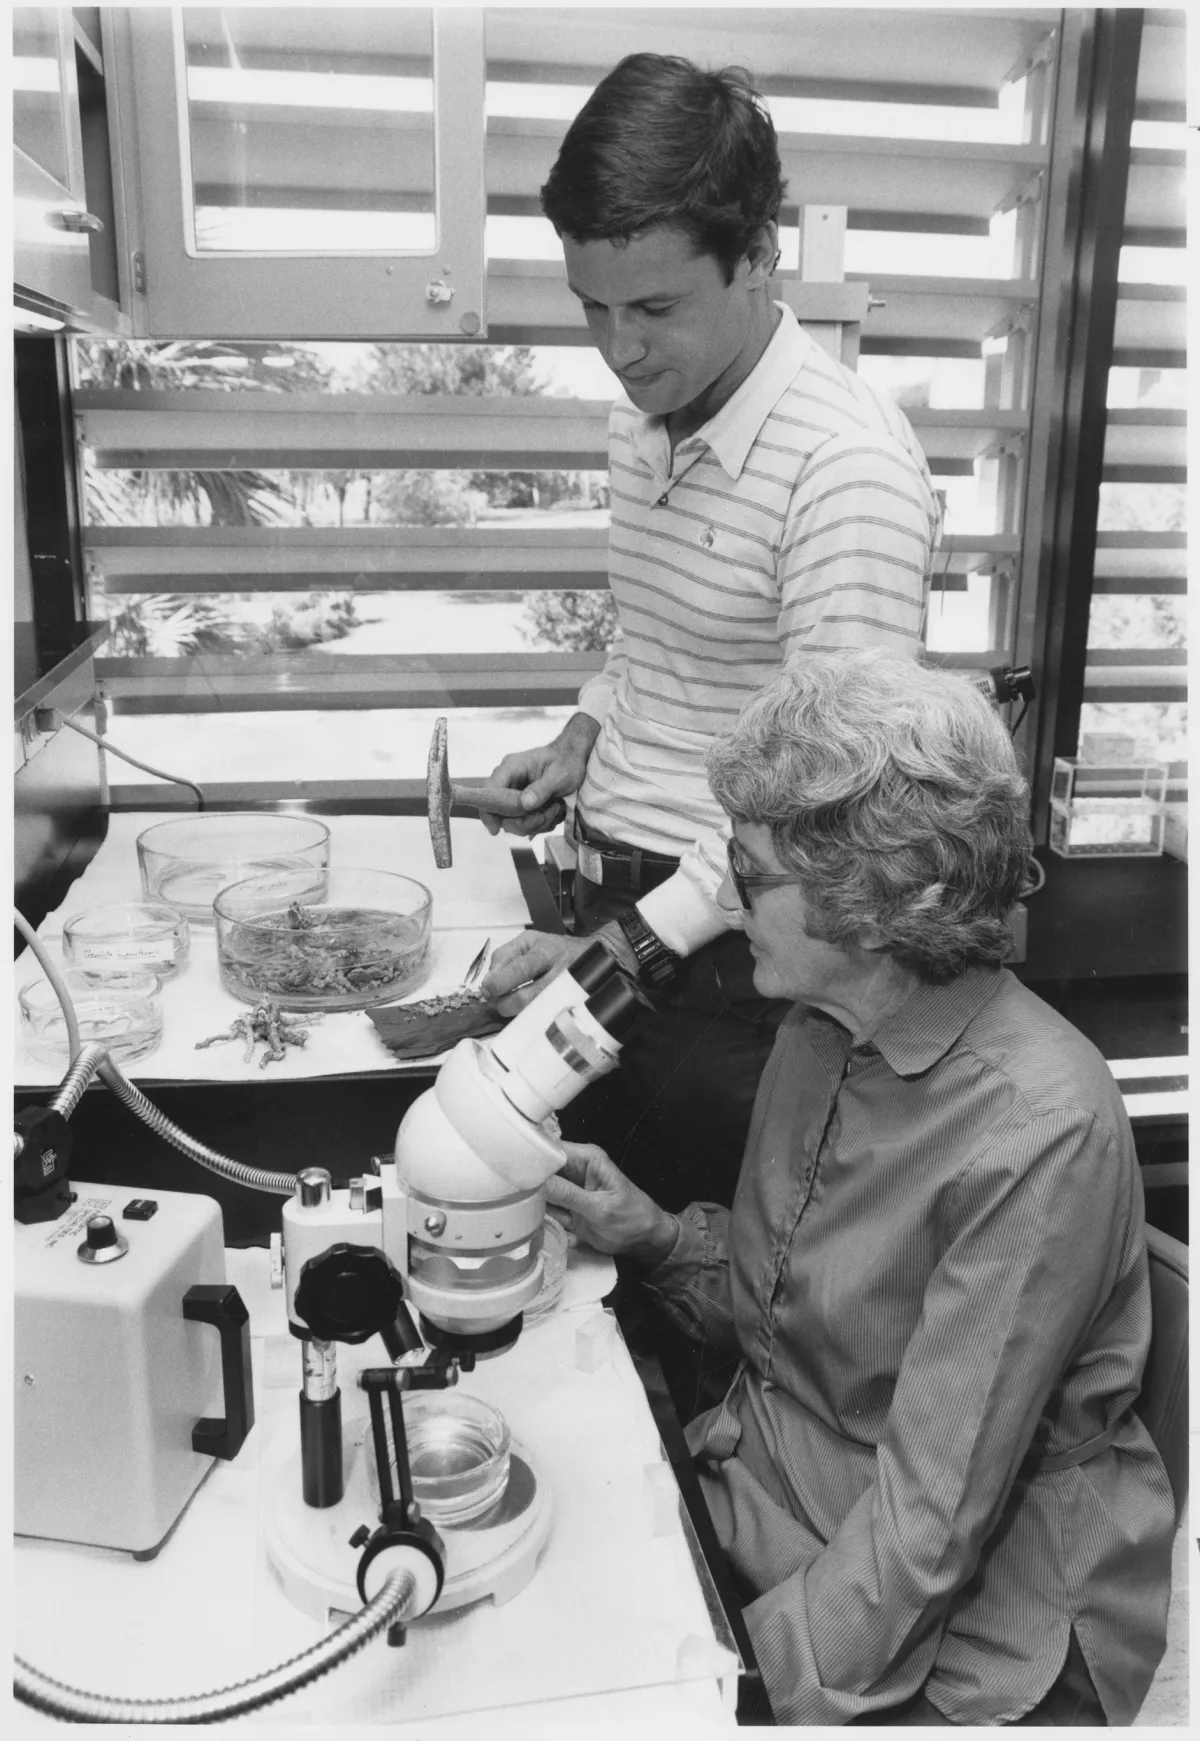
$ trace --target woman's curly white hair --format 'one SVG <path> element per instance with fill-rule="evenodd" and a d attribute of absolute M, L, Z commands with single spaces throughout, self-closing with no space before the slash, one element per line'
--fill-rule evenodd
<path fill-rule="evenodd" d="M 1009 736 L 991 704 L 970 681 L 878 650 L 810 652 L 766 686 L 744 709 L 732 731 L 715 742 L 708 755 L 709 783 L 733 821 L 768 827 L 779 862 L 802 876 L 811 935 L 842 945 L 870 933 L 897 960 L 931 983 L 947 983 L 973 963 L 1000 964 L 1011 947 L 1010 915 L 1029 873 L 1028 787 L 1019 771 Z"/>

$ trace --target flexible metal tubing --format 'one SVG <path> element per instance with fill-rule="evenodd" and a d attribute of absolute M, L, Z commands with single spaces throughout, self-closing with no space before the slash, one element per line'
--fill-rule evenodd
<path fill-rule="evenodd" d="M 396 1619 L 416 1593 L 416 1582 L 411 1571 L 397 1571 L 387 1580 L 379 1594 L 335 1632 L 283 1664 L 222 1689 L 182 1697 L 144 1700 L 126 1699 L 75 1689 L 46 1675 L 19 1657 L 14 1658 L 14 1693 L 19 1702 L 66 1721 L 121 1724 L 217 1722 L 258 1709 L 297 1690 L 339 1666 Z"/>
<path fill-rule="evenodd" d="M 70 994 L 44 944 L 19 911 L 14 908 L 14 923 L 46 974 L 63 1008 L 72 1063 L 53 1103 L 60 1112 L 65 1104 L 73 1110 L 92 1075 L 97 1073 L 116 1096 L 153 1131 L 197 1163 L 230 1180 L 253 1189 L 282 1196 L 292 1196 L 296 1186 L 295 1175 L 246 1166 L 211 1149 L 178 1127 L 126 1078 L 104 1048 L 97 1046 L 83 1047 Z"/>

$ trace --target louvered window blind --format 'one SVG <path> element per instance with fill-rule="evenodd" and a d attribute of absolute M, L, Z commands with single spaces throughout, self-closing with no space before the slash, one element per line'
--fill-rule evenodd
<path fill-rule="evenodd" d="M 387 794 L 418 785 L 433 715 L 449 712 L 456 775 L 484 774 L 502 752 L 548 736 L 601 656 L 606 629 L 606 415 L 615 384 L 592 348 L 537 195 L 566 126 L 598 78 L 625 53 L 647 49 L 748 68 L 766 95 L 779 130 L 788 188 L 779 289 L 818 335 L 906 408 L 948 507 L 930 598 L 929 648 L 949 663 L 974 669 L 1018 661 L 1036 579 L 1048 431 L 1035 394 L 1039 336 L 1058 322 L 1062 231 L 1078 21 L 1056 10 L 498 9 L 484 11 L 486 335 L 462 351 L 305 329 L 298 305 L 255 310 L 256 338 L 230 337 L 252 247 L 388 247 L 422 198 L 377 167 L 423 69 L 376 35 L 389 9 L 183 9 L 179 91 L 197 138 L 193 220 L 225 246 L 210 335 L 161 328 L 144 339 L 80 344 L 75 396 L 93 613 L 114 618 L 114 643 L 98 664 L 116 744 L 211 781 L 218 796 Z M 1117 344 L 1140 370 L 1149 309 L 1169 311 L 1156 336 L 1181 328 L 1182 308 L 1130 296 L 1138 312 Z M 1138 464 L 1143 425 L 1115 422 L 1112 466 Z M 1149 177 L 1141 229 L 1158 227 L 1162 165 L 1147 160 L 1130 178 Z M 121 803 L 160 796 L 130 771 L 113 775 Z M 155 273 L 154 212 L 143 211 L 146 272 Z M 138 114 L 138 151 L 154 151 L 153 118 Z"/>

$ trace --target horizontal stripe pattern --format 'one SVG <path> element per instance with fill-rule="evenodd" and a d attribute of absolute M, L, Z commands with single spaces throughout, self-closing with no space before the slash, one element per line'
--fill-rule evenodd
<path fill-rule="evenodd" d="M 956 1724 L 1008 1722 L 1034 1707 L 1058 1675 L 1074 1628 L 1111 1724 L 1136 1716 L 1164 1643 L 1175 1507 L 1162 1462 L 1132 1409 L 1150 1339 L 1150 1300 L 1139 1167 L 1117 1086 L 1096 1049 L 1007 972 L 974 968 L 947 988 L 920 987 L 864 1046 L 831 1019 L 798 1009 L 786 1018 L 762 1080 L 732 1213 L 689 1207 L 673 1255 L 647 1278 L 669 1312 L 694 1334 L 744 1359 L 725 1403 L 688 1428 L 736 1575 L 756 1593 L 745 1615 L 778 1721 L 833 1724 L 895 1704 L 920 1689 Z M 1111 1428 L 1114 1442 L 1087 1461 L 1030 1475 L 1024 1461 L 1070 1453 Z"/>
<path fill-rule="evenodd" d="M 752 695 L 806 648 L 878 645 L 916 654 L 921 636 L 938 515 L 926 465 L 905 417 L 809 340 L 788 310 L 751 376 L 710 423 L 678 446 L 672 464 L 663 423 L 618 400 L 610 421 L 610 582 L 622 627 L 601 675 L 583 689 L 580 705 L 603 721 L 580 799 L 590 824 L 629 844 L 678 855 L 701 833 L 713 841 L 723 823 L 704 774 L 704 756 L 714 736 L 729 728 Z"/>

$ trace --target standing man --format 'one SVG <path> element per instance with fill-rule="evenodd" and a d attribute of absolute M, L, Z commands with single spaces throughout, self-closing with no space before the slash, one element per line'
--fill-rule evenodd
<path fill-rule="evenodd" d="M 639 53 L 625 58 L 597 87 L 567 132 L 541 200 L 562 242 L 569 287 L 582 303 L 592 337 L 624 388 L 610 418 L 610 583 L 621 624 L 601 673 L 582 688 L 578 709 L 554 742 L 503 758 L 490 778 L 523 791 L 524 818 L 484 823 L 529 837 L 557 825 L 572 797 L 577 929 L 599 933 L 654 999 L 622 1056 L 620 1089 L 600 1115 L 604 1138 L 620 1165 L 670 1210 L 696 1198 L 730 1203 L 759 1077 L 786 1004 L 757 996 L 747 942 L 715 898 L 724 873 L 723 816 L 705 781 L 705 752 L 758 688 L 809 650 L 871 644 L 917 655 L 938 515 L 926 465 L 905 418 L 816 345 L 768 289 L 778 257 L 778 216 L 784 190 L 774 124 L 740 68 L 710 74 L 679 58 Z M 499 951 L 484 988 L 504 1013 L 515 1013 L 585 943 L 530 932 Z M 578 1115 L 593 1135 L 599 1110 L 594 1103 Z"/>

